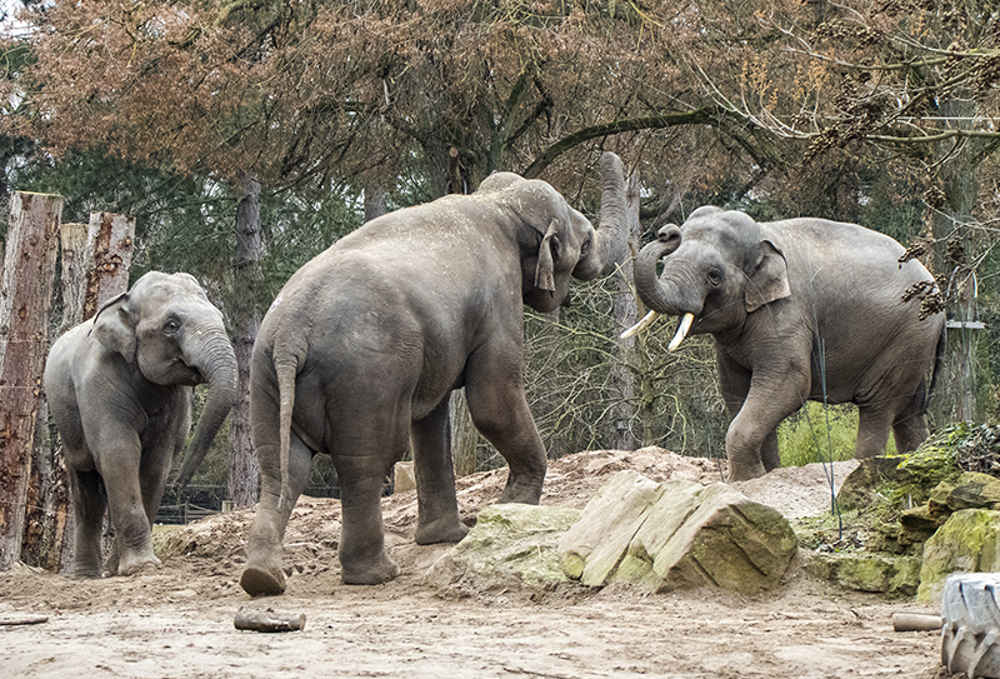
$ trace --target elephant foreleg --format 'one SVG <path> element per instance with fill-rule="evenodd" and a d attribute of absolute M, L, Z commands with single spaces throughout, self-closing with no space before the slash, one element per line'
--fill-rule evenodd
<path fill-rule="evenodd" d="M 461 521 L 458 512 L 451 448 L 450 432 L 449 399 L 445 398 L 429 415 L 422 420 L 412 423 L 411 432 L 418 499 L 418 525 L 414 539 L 419 544 L 451 543 L 460 541 L 469 530 Z"/>
<path fill-rule="evenodd" d="M 500 501 L 537 504 L 540 498 L 546 470 L 546 452 L 531 415 L 520 378 L 519 363 L 512 361 L 491 361 L 487 358 L 468 365 L 466 377 L 466 397 L 473 421 L 479 431 L 495 446 L 508 463 L 509 469 L 508 479 Z"/>
<path fill-rule="evenodd" d="M 101 576 L 101 529 L 107 503 L 99 476 L 95 470 L 81 472 L 70 470 L 70 488 L 75 519 L 74 534 L 74 558 L 68 574 L 72 577 L 95 578 Z"/>
<path fill-rule="evenodd" d="M 726 436 L 726 448 L 729 461 L 729 481 L 737 481 L 762 476 L 766 471 L 779 465 L 776 434 L 776 428 L 783 419 L 800 408 L 807 398 L 809 386 L 808 378 L 803 379 L 800 374 L 796 380 L 796 373 L 790 372 L 778 380 L 764 379 L 755 375 L 748 395 L 738 414 L 731 423 Z"/>

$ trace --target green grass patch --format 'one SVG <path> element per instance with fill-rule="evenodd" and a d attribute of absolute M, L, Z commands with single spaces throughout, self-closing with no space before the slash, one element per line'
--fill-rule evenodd
<path fill-rule="evenodd" d="M 848 460 L 854 457 L 858 423 L 857 407 L 850 405 L 827 405 L 817 402 L 808 402 L 803 408 L 782 422 L 778 429 L 778 444 L 782 466 L 800 466 L 815 462 Z M 891 434 L 885 454 L 895 454 L 895 445 Z"/>

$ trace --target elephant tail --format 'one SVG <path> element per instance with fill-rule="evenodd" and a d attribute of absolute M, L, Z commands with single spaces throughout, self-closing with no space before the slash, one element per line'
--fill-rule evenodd
<path fill-rule="evenodd" d="M 284 511 L 285 503 L 290 501 L 291 492 L 290 488 L 289 473 L 292 417 L 294 408 L 295 396 L 295 380 L 298 369 L 298 363 L 294 356 L 275 357 L 274 363 L 279 399 L 279 461 L 281 486 L 278 506 L 280 511 Z"/>
<path fill-rule="evenodd" d="M 935 352 L 934 364 L 932 370 L 930 382 L 925 394 L 924 401 L 921 408 L 921 412 L 926 412 L 933 394 L 938 377 L 943 367 L 944 358 L 947 347 L 947 322 L 942 324 Z"/>

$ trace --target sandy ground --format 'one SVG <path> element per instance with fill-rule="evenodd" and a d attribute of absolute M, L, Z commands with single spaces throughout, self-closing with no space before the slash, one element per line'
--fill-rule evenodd
<path fill-rule="evenodd" d="M 542 591 L 486 582 L 473 589 L 433 581 L 426 572 L 448 546 L 418 547 L 411 541 L 417 509 L 413 491 L 384 499 L 387 541 L 404 574 L 384 586 L 353 587 L 340 584 L 336 549 L 339 533 L 339 503 L 303 497 L 295 510 L 286 541 L 287 563 L 293 570 L 286 596 L 251 600 L 238 588 L 243 536 L 253 512 L 236 511 L 187 526 L 157 531 L 157 546 L 165 566 L 129 578 L 77 581 L 23 567 L 0 576 L 0 620 L 31 613 L 50 617 L 43 625 L 0 626 L 0 677 L 108 677 L 193 678 L 342 676 L 359 677 L 657 677 L 939 677 L 939 636 L 932 632 L 893 633 L 889 617 L 894 610 L 936 612 L 911 601 L 895 601 L 836 589 L 794 569 L 781 591 L 753 598 L 706 590 L 647 596 L 618 587 L 589 592 L 570 586 Z M 720 479 L 715 461 L 683 458 L 655 448 L 631 452 L 599 451 L 568 456 L 552 463 L 542 502 L 582 507 L 611 472 L 630 467 L 658 480 L 678 476 L 707 482 Z M 754 499 L 774 505 L 791 517 L 819 513 L 829 507 L 829 486 L 820 464 L 796 469 L 784 469 L 738 486 Z M 270 634 L 234 630 L 233 617 L 242 605 L 307 615 L 306 628 L 301 632 Z M 500 495 L 505 469 L 460 479 L 460 503 L 468 517 Z M 836 466 L 838 483 L 853 465 L 850 461 Z"/>

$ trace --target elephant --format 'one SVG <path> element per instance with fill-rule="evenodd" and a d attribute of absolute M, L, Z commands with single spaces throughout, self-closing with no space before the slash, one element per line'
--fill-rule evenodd
<path fill-rule="evenodd" d="M 251 429 L 261 468 L 260 502 L 247 538 L 247 561 L 240 584 L 250 596 L 282 594 L 286 585 L 281 563 L 282 543 L 289 516 L 306 483 L 314 453 L 330 454 L 339 479 L 343 517 L 339 553 L 344 584 L 379 584 L 395 578 L 400 570 L 385 551 L 380 499 L 383 479 L 412 443 L 418 498 L 417 544 L 459 542 L 468 529 L 459 516 L 450 444 L 449 395 L 463 386 L 474 425 L 505 457 L 509 471 L 501 502 L 538 503 L 546 469 L 546 452 L 528 407 L 523 386 L 523 304 L 544 312 L 556 309 L 566 298 L 570 277 L 586 281 L 610 273 L 627 251 L 624 170 L 618 156 L 607 152 L 601 157 L 602 195 L 598 229 L 546 182 L 503 171 L 488 176 L 472 194 L 447 196 L 378 217 L 332 245 L 292 275 L 264 316 L 251 358 Z"/>
<path fill-rule="evenodd" d="M 237 362 L 221 313 L 210 301 L 196 279 L 188 273 L 167 274 L 151 270 L 138 279 L 128 291 L 103 304 L 94 317 L 68 330 L 52 344 L 42 379 L 51 415 L 63 442 L 75 520 L 74 557 L 68 573 L 79 578 L 101 576 L 101 529 L 105 508 L 109 509 L 116 540 L 108 566 L 111 574 L 129 575 L 148 565 L 161 565 L 151 546 L 151 526 L 159 506 L 176 454 L 182 449 L 191 424 L 192 386 L 207 383 L 206 401 L 177 482 L 182 488 L 196 469 L 237 398 Z"/>
<path fill-rule="evenodd" d="M 709 333 L 714 337 L 721 394 L 732 419 L 725 440 L 730 480 L 744 480 L 762 475 L 780 465 L 776 433 L 779 423 L 809 400 L 856 404 L 860 412 L 855 457 L 864 458 L 882 453 L 891 427 L 899 451 L 912 451 L 927 437 L 926 406 L 944 345 L 945 319 L 941 311 L 921 320 L 920 300 L 904 293 L 918 285 L 933 285 L 933 276 L 917 260 L 904 261 L 904 248 L 892 238 L 859 225 L 816 218 L 798 218 L 759 223 L 741 211 L 704 206 L 694 210 L 680 227 L 670 224 L 659 229 L 656 240 L 641 248 L 633 270 L 637 293 L 651 313 L 623 335 L 636 332 L 661 314 L 681 317 L 676 334 L 668 349 L 673 352 L 688 334 Z M 662 257 L 663 271 L 656 274 Z"/>

